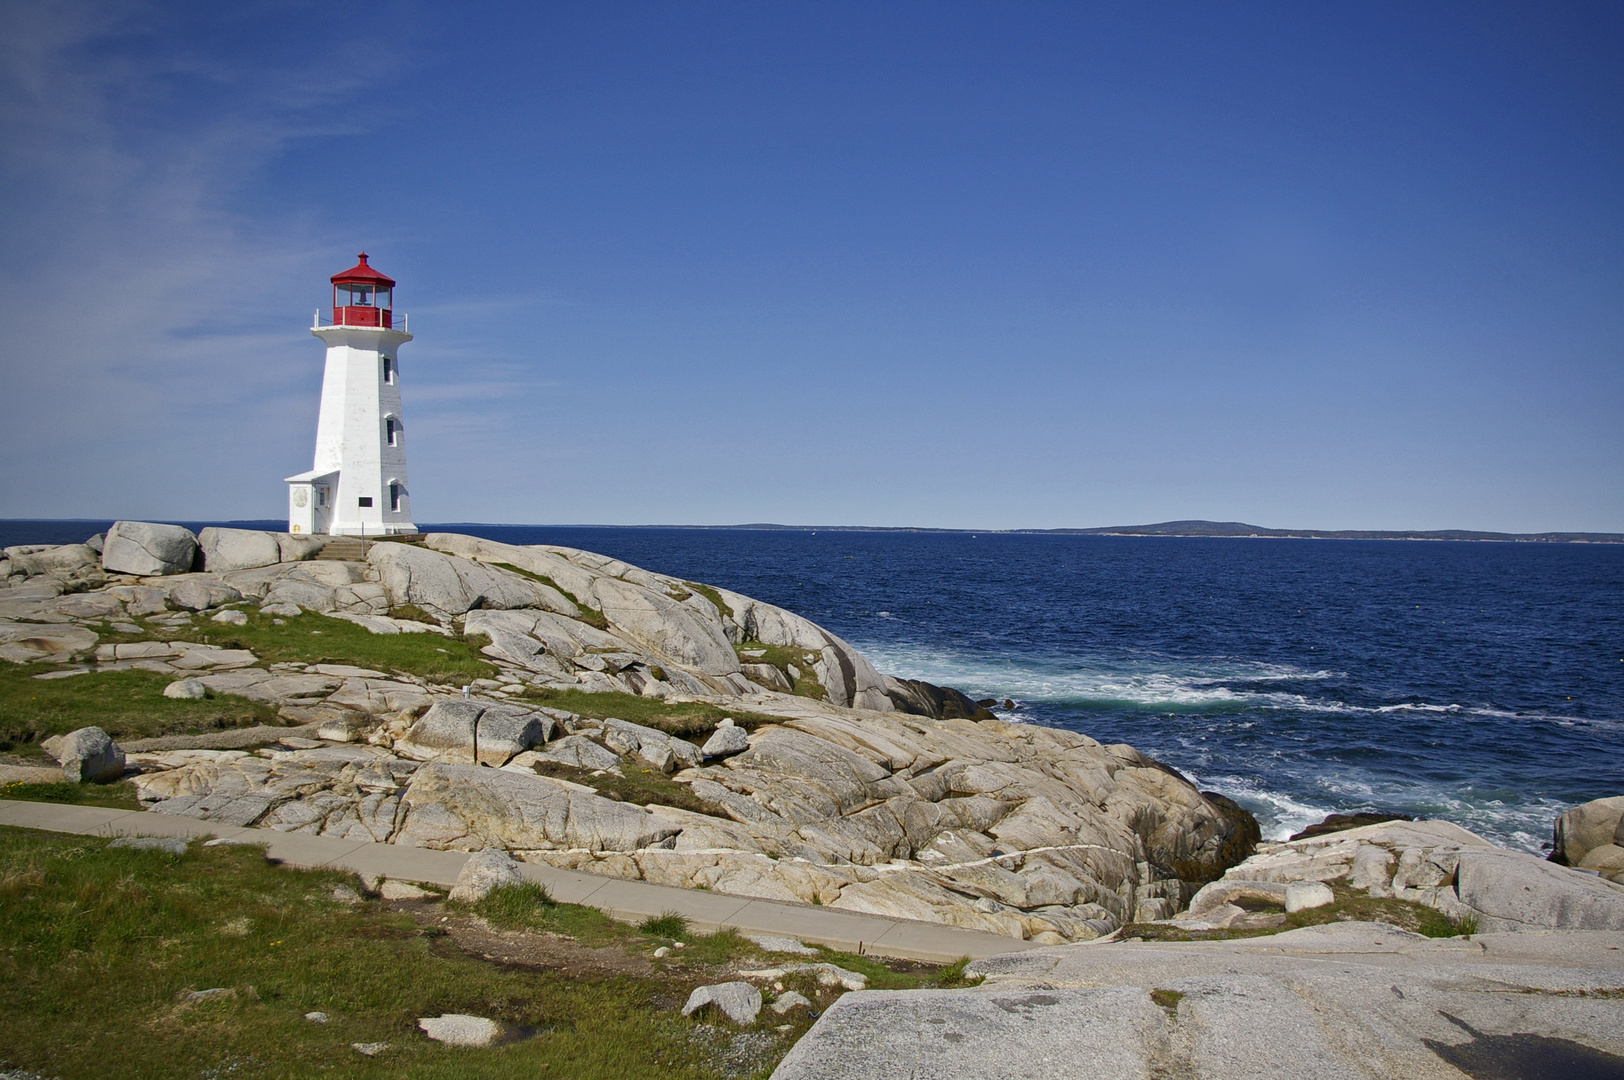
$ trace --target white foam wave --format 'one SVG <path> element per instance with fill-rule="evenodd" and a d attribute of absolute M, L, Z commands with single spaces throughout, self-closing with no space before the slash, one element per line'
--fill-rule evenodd
<path fill-rule="evenodd" d="M 1028 703 L 1042 702 L 1186 709 L 1219 706 L 1307 707 L 1313 704 L 1302 695 L 1246 688 L 1246 684 L 1294 681 L 1316 681 L 1340 677 L 1339 673 L 1232 659 L 1190 661 L 1148 656 L 1112 659 L 1051 657 L 1014 659 L 894 643 L 860 644 L 860 648 L 882 670 L 957 688 L 977 697 L 1018 698 Z"/>

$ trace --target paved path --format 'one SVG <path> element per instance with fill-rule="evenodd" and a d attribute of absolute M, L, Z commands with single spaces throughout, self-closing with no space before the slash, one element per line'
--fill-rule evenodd
<path fill-rule="evenodd" d="M 543 885 L 557 901 L 593 906 L 618 919 L 632 921 L 670 912 L 679 913 L 700 930 L 736 929 L 742 933 L 785 935 L 837 949 L 933 962 L 950 962 L 965 955 L 974 959 L 1035 948 L 1031 942 L 931 923 L 892 919 L 810 905 L 755 899 L 627 881 L 535 864 L 521 864 L 523 875 Z M 326 867 L 450 887 L 469 854 L 248 828 L 238 828 L 165 814 L 85 806 L 0 800 L 0 825 L 97 836 L 213 836 L 264 844 L 268 857 L 294 867 Z"/>

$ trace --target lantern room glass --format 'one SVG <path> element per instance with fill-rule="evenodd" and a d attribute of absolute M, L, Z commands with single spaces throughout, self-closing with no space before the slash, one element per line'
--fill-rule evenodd
<path fill-rule="evenodd" d="M 374 307 L 385 309 L 392 309 L 392 289 L 388 287 L 353 283 L 334 285 L 334 307 Z"/>

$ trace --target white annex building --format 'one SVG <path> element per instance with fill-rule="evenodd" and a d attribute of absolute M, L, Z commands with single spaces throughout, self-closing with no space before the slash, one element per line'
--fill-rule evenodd
<path fill-rule="evenodd" d="M 311 333 L 324 342 L 327 350 L 313 468 L 290 478 L 289 529 L 290 533 L 370 536 L 418 532 L 410 518 L 400 392 L 399 347 L 413 336 L 393 326 L 392 293 L 395 281 L 371 268 L 364 252 L 356 266 L 332 277 L 333 297 L 331 324 L 323 325 L 319 310 Z"/>

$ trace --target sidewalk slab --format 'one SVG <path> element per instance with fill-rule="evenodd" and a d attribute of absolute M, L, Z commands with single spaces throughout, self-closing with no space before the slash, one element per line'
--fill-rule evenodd
<path fill-rule="evenodd" d="M 353 871 L 365 879 L 378 875 L 400 881 L 426 883 L 448 888 L 454 885 L 463 865 L 469 857 L 468 852 L 403 847 L 385 843 L 364 843 L 350 852 L 340 855 L 327 865 Z"/>
<path fill-rule="evenodd" d="M 0 824 L 51 831 L 92 835 L 105 825 L 129 816 L 137 816 L 139 812 L 112 808 L 11 801 L 0 801 Z"/>
<path fill-rule="evenodd" d="M 728 925 L 728 920 L 751 901 L 747 898 L 708 892 L 655 885 L 644 882 L 610 878 L 591 895 L 591 905 L 615 917 L 629 921 L 671 913 L 681 915 L 697 928 L 705 930 L 721 929 Z"/>
<path fill-rule="evenodd" d="M 577 904 L 587 904 L 592 896 L 611 880 L 603 876 L 553 867 L 547 864 L 519 863 L 520 873 L 527 879 L 543 885 L 552 899 L 559 902 Z"/>
<path fill-rule="evenodd" d="M 850 952 L 865 951 L 897 925 L 896 921 L 879 916 L 853 912 L 845 912 L 814 905 L 802 905 L 757 899 L 751 901 L 731 918 L 729 925 L 745 933 L 786 934 L 807 943 L 815 943 Z M 961 953 L 956 953 L 947 959 L 956 959 Z"/>
<path fill-rule="evenodd" d="M 210 837 L 233 836 L 253 830 L 176 815 L 125 811 L 123 817 L 109 822 L 97 830 L 97 835 L 112 836 L 134 835 L 154 837 Z"/>
<path fill-rule="evenodd" d="M 967 955 L 972 960 L 1042 947 L 1030 941 L 942 925 L 899 919 L 880 937 L 868 943 L 866 949 L 890 955 L 936 962 L 951 962 Z"/>

